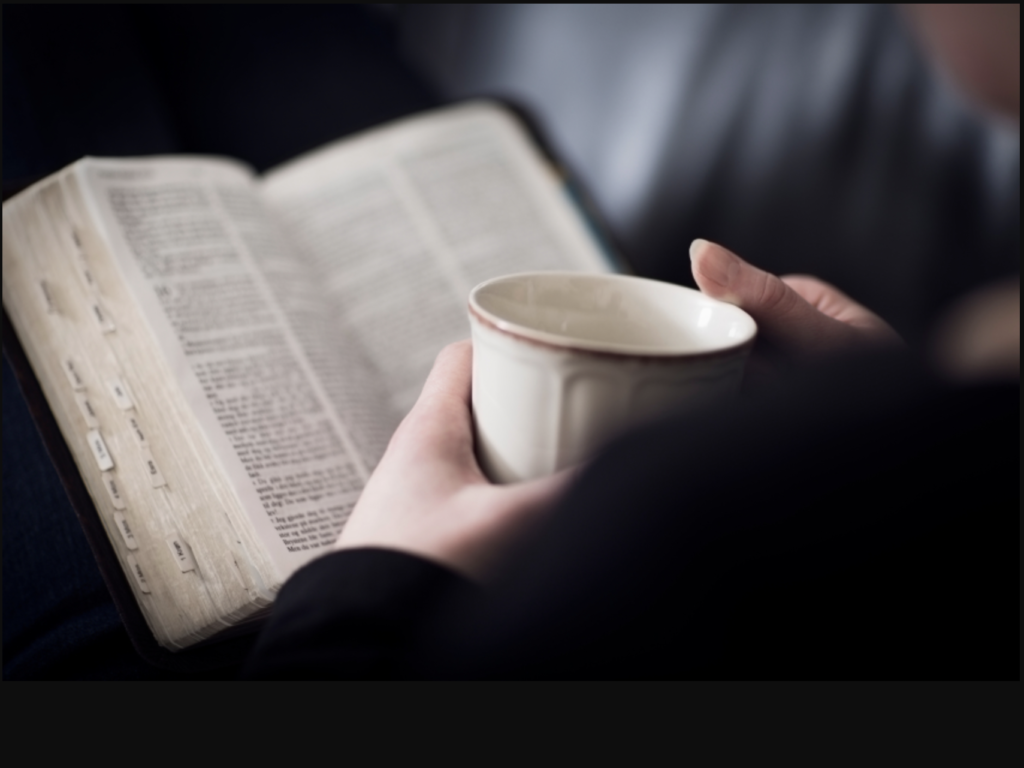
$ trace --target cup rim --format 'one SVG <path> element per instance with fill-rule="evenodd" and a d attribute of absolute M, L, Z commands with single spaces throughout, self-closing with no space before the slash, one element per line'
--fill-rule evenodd
<path fill-rule="evenodd" d="M 538 271 L 514 273 L 488 279 L 475 286 L 469 293 L 468 308 L 471 319 L 490 329 L 524 342 L 550 349 L 606 357 L 669 361 L 730 357 L 748 351 L 753 345 L 757 335 L 757 324 L 751 316 L 739 307 L 708 296 L 694 289 L 673 283 L 624 274 L 563 271 Z M 477 294 L 492 284 L 511 279 L 538 276 L 578 277 L 634 281 L 662 285 L 693 294 L 709 304 L 724 306 L 749 318 L 751 331 L 747 337 L 738 339 L 732 344 L 710 350 L 683 351 L 571 338 L 539 330 L 500 318 L 482 307 L 477 300 Z"/>

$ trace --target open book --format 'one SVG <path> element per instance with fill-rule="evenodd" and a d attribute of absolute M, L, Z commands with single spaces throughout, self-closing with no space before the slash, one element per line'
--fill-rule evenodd
<path fill-rule="evenodd" d="M 562 183 L 515 116 L 495 103 L 475 102 L 435 111 L 336 142 L 258 177 L 246 165 L 229 159 L 186 156 L 121 159 L 85 158 L 17 195 L 3 206 L 3 303 L 156 641 L 168 649 L 183 649 L 262 616 L 289 574 L 330 549 L 398 422 L 411 406 L 441 346 L 468 336 L 466 297 L 476 283 L 501 274 L 544 269 L 608 271 L 613 267 Z"/>

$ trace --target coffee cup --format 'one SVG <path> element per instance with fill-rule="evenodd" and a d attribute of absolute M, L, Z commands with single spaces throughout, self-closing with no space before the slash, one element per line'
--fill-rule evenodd
<path fill-rule="evenodd" d="M 485 473 L 496 482 L 508 483 L 544 476 L 582 462 L 614 434 L 632 425 L 684 404 L 694 408 L 737 393 L 756 333 L 756 322 L 743 310 L 682 286 L 626 275 L 555 272 L 534 272 L 497 277 L 477 285 L 468 296 L 473 348 L 472 403 L 478 458 Z"/>

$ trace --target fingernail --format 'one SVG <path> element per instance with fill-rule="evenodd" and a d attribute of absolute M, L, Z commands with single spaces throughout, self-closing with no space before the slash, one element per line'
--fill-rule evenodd
<path fill-rule="evenodd" d="M 698 239 L 692 243 L 690 251 L 692 261 L 700 257 L 699 264 L 694 265 L 696 278 L 698 274 L 711 284 L 701 283 L 702 290 L 710 291 L 718 298 L 727 299 L 727 294 L 721 292 L 728 289 L 734 282 L 740 267 L 740 260 L 726 249 L 703 239 Z"/>
<path fill-rule="evenodd" d="M 706 247 L 709 245 L 708 241 L 699 238 L 692 241 L 689 251 L 691 261 Z"/>

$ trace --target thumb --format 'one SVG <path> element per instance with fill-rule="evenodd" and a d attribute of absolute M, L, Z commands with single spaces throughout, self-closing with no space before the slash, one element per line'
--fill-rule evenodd
<path fill-rule="evenodd" d="M 856 341 L 857 331 L 848 325 L 824 314 L 809 303 L 779 277 L 754 267 L 724 247 L 698 238 L 692 244 L 690 250 L 692 272 L 701 291 L 711 297 L 736 305 L 750 314 L 757 323 L 760 332 L 780 346 L 794 352 L 816 353 L 848 345 Z"/>

